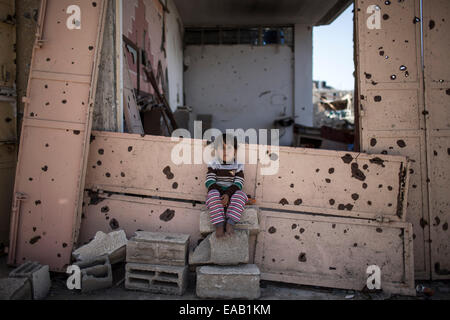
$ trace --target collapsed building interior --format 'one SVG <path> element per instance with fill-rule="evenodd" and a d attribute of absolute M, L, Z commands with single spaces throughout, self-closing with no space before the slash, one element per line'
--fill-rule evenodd
<path fill-rule="evenodd" d="M 450 183 L 447 173 L 450 151 L 449 81 L 450 69 L 444 58 L 449 49 L 450 4 L 444 0 L 411 1 L 321 0 L 284 1 L 132 0 L 70 1 L 38 0 L 0 0 L 0 61 L 2 73 L 0 88 L 0 185 L 0 250 L 7 254 L 9 265 L 18 265 L 30 259 L 50 266 L 51 271 L 64 272 L 72 261 L 72 250 L 91 241 L 98 231 L 109 232 L 123 228 L 129 238 L 138 230 L 189 233 L 193 250 L 202 238 L 198 225 L 205 199 L 205 165 L 173 165 L 170 152 L 177 143 L 169 138 L 175 129 L 184 128 L 197 139 L 194 121 L 202 121 L 201 133 L 208 129 L 280 129 L 280 148 L 268 153 L 269 160 L 279 159 L 281 165 L 276 175 L 261 175 L 262 163 L 247 166 L 245 192 L 257 202 L 261 233 L 250 236 L 250 258 L 261 270 L 261 279 L 337 288 L 362 290 L 367 265 L 383 265 L 383 280 L 387 291 L 407 295 L 415 294 L 414 280 L 446 280 L 450 277 L 449 205 Z M 354 5 L 355 92 L 338 92 L 313 79 L 312 31 L 314 26 L 328 25 L 350 6 Z M 345 121 L 330 123 L 323 113 L 327 111 L 347 110 L 354 119 L 354 126 Z M 247 144 L 248 153 L 255 146 Z"/>

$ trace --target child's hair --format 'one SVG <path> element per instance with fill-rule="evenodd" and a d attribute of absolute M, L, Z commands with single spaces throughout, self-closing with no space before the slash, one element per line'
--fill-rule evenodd
<path fill-rule="evenodd" d="M 214 141 L 214 146 L 216 150 L 220 147 L 222 147 L 224 143 L 225 144 L 232 142 L 235 150 L 237 150 L 238 146 L 238 142 L 237 137 L 231 134 L 223 133 L 223 134 L 216 137 Z"/>

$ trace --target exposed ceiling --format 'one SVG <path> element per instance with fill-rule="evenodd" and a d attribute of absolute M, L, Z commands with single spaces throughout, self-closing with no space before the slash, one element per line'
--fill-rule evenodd
<path fill-rule="evenodd" d="M 352 0 L 174 0 L 185 26 L 225 26 L 248 25 L 282 25 L 297 24 L 318 25 L 329 24 L 341 13 L 349 6 Z"/>

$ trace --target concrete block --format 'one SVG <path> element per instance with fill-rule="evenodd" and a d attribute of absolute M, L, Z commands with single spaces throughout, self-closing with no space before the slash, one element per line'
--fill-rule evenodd
<path fill-rule="evenodd" d="M 245 230 L 249 230 L 250 235 L 257 235 L 260 230 L 258 218 L 259 207 L 255 206 L 246 206 L 243 213 L 242 212 L 241 221 L 235 224 L 235 229 Z M 211 224 L 210 219 L 210 215 L 208 210 L 203 210 L 200 215 L 200 232 L 203 236 L 211 233 L 215 231 L 215 227 Z"/>
<path fill-rule="evenodd" d="M 111 287 L 113 283 L 112 269 L 107 255 L 88 262 L 78 262 L 74 264 L 79 266 L 81 270 L 81 290 L 83 293 L 92 291 Z"/>
<path fill-rule="evenodd" d="M 31 300 L 32 296 L 31 283 L 28 278 L 4 278 L 0 280 L 0 300 Z"/>
<path fill-rule="evenodd" d="M 48 265 L 43 266 L 37 262 L 28 261 L 11 271 L 9 275 L 12 278 L 25 278 L 29 279 L 31 285 L 32 291 L 32 295 L 33 299 L 38 300 L 44 299 L 47 296 L 51 286 L 50 274 Z"/>
<path fill-rule="evenodd" d="M 168 233 L 154 232 L 138 231 L 133 238 L 128 241 L 127 248 L 127 257 L 125 261 L 135 263 L 143 263 L 159 265 L 174 265 L 183 266 L 187 264 L 187 256 L 190 236 L 185 234 Z"/>
<path fill-rule="evenodd" d="M 107 234 L 101 231 L 97 232 L 93 240 L 89 243 L 73 251 L 72 255 L 76 261 L 85 262 L 93 261 L 102 256 L 107 255 L 110 257 L 110 263 L 116 263 L 125 260 L 125 247 L 128 241 L 125 232 L 122 230 L 118 230 Z"/>
<path fill-rule="evenodd" d="M 197 268 L 196 295 L 201 298 L 226 299 L 258 299 L 260 296 L 260 270 L 255 264 L 247 264 L 246 265 L 232 266 L 203 266 Z"/>
<path fill-rule="evenodd" d="M 188 266 L 175 266 L 127 263 L 126 268 L 125 288 L 133 290 L 147 291 L 147 292 L 177 295 L 183 295 L 187 287 Z"/>
<path fill-rule="evenodd" d="M 209 235 L 195 248 L 193 252 L 190 252 L 189 260 L 189 264 L 198 265 L 204 264 L 233 265 L 249 262 L 249 230 L 236 230 L 232 236 L 225 236 L 221 238 L 217 238 L 215 232 Z"/>

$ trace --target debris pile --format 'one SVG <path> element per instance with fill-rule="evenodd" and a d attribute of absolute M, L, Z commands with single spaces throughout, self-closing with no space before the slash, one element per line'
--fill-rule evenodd
<path fill-rule="evenodd" d="M 125 261 L 126 253 L 126 246 L 128 241 L 124 230 L 119 230 L 106 234 L 102 231 L 97 232 L 93 240 L 87 244 L 73 251 L 72 255 L 76 261 L 74 264 L 80 268 L 81 274 L 81 290 L 83 293 L 101 289 L 110 288 L 113 284 L 113 276 L 112 265 Z"/>

